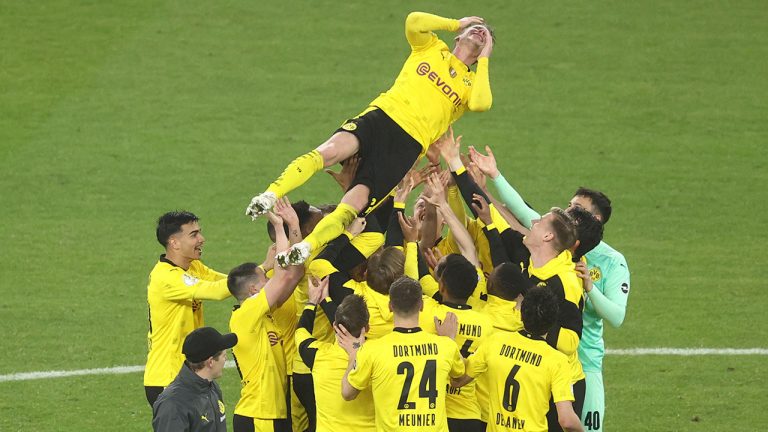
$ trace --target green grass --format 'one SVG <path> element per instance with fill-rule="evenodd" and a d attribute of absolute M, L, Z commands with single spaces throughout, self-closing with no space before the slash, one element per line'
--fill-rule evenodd
<path fill-rule="evenodd" d="M 490 63 L 495 107 L 486 114 L 468 114 L 455 127 L 467 144 L 492 145 L 506 177 L 539 209 L 565 204 L 579 184 L 603 189 L 615 202 L 605 239 L 628 257 L 633 285 L 625 326 L 607 331 L 608 347 L 764 347 L 768 336 L 763 277 L 768 166 L 763 147 L 768 141 L 765 71 L 768 67 L 768 10 L 761 1 L 565 3 L 488 2 L 478 5 L 438 2 L 309 2 L 4 2 L 0 7 L 0 247 L 0 316 L 6 330 L 0 374 L 53 369 L 75 369 L 145 362 L 146 277 L 161 250 L 153 239 L 154 220 L 167 209 L 186 208 L 200 215 L 207 239 L 204 262 L 224 272 L 243 261 L 262 258 L 266 240 L 262 223 L 253 224 L 241 213 L 250 198 L 276 176 L 290 159 L 325 140 L 329 133 L 391 84 L 408 52 L 401 27 L 406 13 L 415 8 L 453 17 L 487 15 L 497 29 L 498 43 Z M 759 357 L 620 357 L 605 360 L 609 430 L 753 430 L 767 418 L 753 407 L 767 363 Z M 150 418 L 139 374 L 0 383 L 0 407 L 14 414 L 0 419 L 0 430 L 147 430 Z M 337 201 L 340 193 L 331 179 L 320 175 L 291 196 L 320 203 Z M 226 329 L 230 303 L 207 304 L 207 323 Z M 230 411 L 237 397 L 238 386 L 230 369 L 223 384 Z"/>

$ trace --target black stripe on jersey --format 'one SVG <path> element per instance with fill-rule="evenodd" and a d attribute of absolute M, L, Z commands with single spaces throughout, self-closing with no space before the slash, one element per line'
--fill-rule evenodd
<path fill-rule="evenodd" d="M 336 272 L 329 275 L 329 294 L 334 303 L 340 304 L 346 296 L 351 294 L 355 291 L 351 288 L 344 285 L 352 280 L 346 273 Z"/>
<path fill-rule="evenodd" d="M 392 246 L 404 246 L 404 239 L 398 218 L 399 214 L 404 214 L 404 209 L 395 209 L 392 213 L 386 230 L 385 239 L 385 247 Z"/>
<path fill-rule="evenodd" d="M 471 309 L 471 306 L 467 304 L 462 304 L 447 302 L 442 302 L 442 304 L 450 308 L 456 309 L 463 310 Z"/>
<path fill-rule="evenodd" d="M 401 327 L 396 327 L 392 330 L 395 332 L 410 334 L 410 333 L 414 333 L 422 331 L 423 330 L 419 327 L 407 328 Z"/>
<path fill-rule="evenodd" d="M 303 341 L 302 341 L 298 348 L 298 350 L 303 362 L 305 363 L 308 368 L 312 369 L 314 364 L 316 354 L 318 350 L 309 346 L 318 339 L 313 338 L 309 338 Z"/>

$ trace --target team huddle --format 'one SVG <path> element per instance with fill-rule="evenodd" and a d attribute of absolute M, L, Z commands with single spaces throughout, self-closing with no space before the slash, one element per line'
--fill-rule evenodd
<path fill-rule="evenodd" d="M 542 215 L 531 209 L 500 171 L 490 147 L 482 152 L 470 146 L 464 151 L 451 126 L 467 111 L 480 112 L 491 109 L 492 97 L 488 70 L 495 37 L 483 18 L 467 17 L 457 20 L 414 11 L 405 20 L 405 35 L 412 50 L 394 84 L 357 116 L 344 122 L 324 144 L 292 161 L 279 178 L 249 204 L 245 213 L 255 220 L 265 217 L 271 244 L 262 263 L 245 262 L 224 275 L 200 262 L 204 241 L 197 216 L 188 212 L 168 212 L 158 219 L 157 238 L 165 250 L 149 276 L 149 352 L 143 383 L 156 431 L 226 431 L 227 410 L 216 380 L 220 376 L 230 347 L 243 385 L 231 422 L 234 431 L 601 431 L 605 415 L 602 373 L 603 321 L 619 327 L 624 319 L 629 289 L 629 272 L 624 257 L 602 241 L 604 225 L 611 217 L 611 201 L 600 191 L 579 187 L 565 210 L 555 206 Z M 322 169 L 341 163 L 341 172 L 331 172 L 344 193 L 338 205 L 288 201 L 288 195 Z M 203 300 L 221 300 L 236 299 L 226 335 L 203 325 Z M 432 32 L 439 30 L 457 32 L 452 50 Z"/>

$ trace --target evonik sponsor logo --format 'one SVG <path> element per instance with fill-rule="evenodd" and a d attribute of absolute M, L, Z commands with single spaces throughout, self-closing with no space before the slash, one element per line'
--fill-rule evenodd
<path fill-rule="evenodd" d="M 432 71 L 431 66 L 428 62 L 422 62 L 417 65 L 416 71 L 419 76 L 424 76 L 429 80 L 434 83 L 437 88 L 457 107 L 461 106 L 462 102 L 463 102 L 458 93 L 454 91 L 447 81 L 445 81 L 434 71 Z"/>

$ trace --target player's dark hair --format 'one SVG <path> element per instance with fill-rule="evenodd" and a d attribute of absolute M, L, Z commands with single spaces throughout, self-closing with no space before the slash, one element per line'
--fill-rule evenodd
<path fill-rule="evenodd" d="M 196 372 L 203 369 L 208 359 L 206 359 L 199 362 L 191 362 L 187 360 L 184 361 L 187 366 L 193 371 Z M 215 358 L 219 357 L 223 352 L 223 350 L 216 353 L 211 357 Z"/>
<path fill-rule="evenodd" d="M 579 187 L 573 196 L 577 196 L 589 198 L 601 217 L 603 224 L 607 224 L 612 212 L 611 201 L 605 194 L 599 191 L 583 187 Z"/>
<path fill-rule="evenodd" d="M 521 306 L 521 315 L 524 327 L 528 332 L 536 336 L 541 336 L 548 332 L 557 321 L 559 310 L 559 300 L 552 290 L 545 287 L 534 287 L 528 291 L 523 300 Z"/>
<path fill-rule="evenodd" d="M 378 251 L 371 256 L 368 260 L 366 279 L 367 284 L 375 291 L 385 295 L 389 295 L 390 285 L 398 278 L 403 276 L 405 259 L 403 252 L 399 249 L 395 247 L 388 247 Z"/>
<path fill-rule="evenodd" d="M 181 231 L 183 225 L 200 220 L 197 216 L 190 212 L 185 211 L 174 211 L 168 212 L 159 217 L 157 222 L 156 235 L 158 241 L 163 247 L 167 247 L 168 239 L 173 235 Z"/>
<path fill-rule="evenodd" d="M 364 298 L 355 294 L 351 294 L 346 296 L 336 310 L 335 315 L 335 324 L 339 325 L 343 325 L 346 330 L 354 337 L 359 337 L 363 328 L 368 325 L 370 315 Z"/>
<path fill-rule="evenodd" d="M 573 219 L 562 209 L 555 207 L 550 210 L 550 213 L 554 216 L 551 220 L 551 226 L 555 236 L 553 245 L 558 253 L 570 248 L 573 246 L 577 238 L 576 228 Z"/>
<path fill-rule="evenodd" d="M 448 254 L 442 261 L 440 276 L 439 281 L 445 289 L 448 295 L 453 299 L 465 301 L 471 296 L 477 286 L 478 280 L 478 275 L 475 266 L 468 261 L 463 255 L 457 254 Z"/>
<path fill-rule="evenodd" d="M 521 294 L 524 296 L 533 285 L 529 280 L 522 272 L 519 265 L 516 265 L 510 262 L 505 262 L 494 268 L 489 276 L 487 285 L 488 293 L 508 301 L 513 301 Z"/>
<path fill-rule="evenodd" d="M 261 271 L 256 263 L 248 262 L 240 265 L 232 269 L 229 273 L 227 279 L 227 286 L 232 296 L 241 301 L 245 296 L 248 290 L 248 284 L 259 278 Z"/>
<path fill-rule="evenodd" d="M 406 276 L 402 276 L 394 281 L 391 285 L 389 290 L 390 302 L 393 312 L 402 316 L 410 316 L 416 313 L 420 310 L 422 302 L 422 292 L 420 283 Z"/>
<path fill-rule="evenodd" d="M 567 210 L 567 212 L 575 222 L 577 235 L 579 243 L 573 255 L 573 261 L 577 262 L 588 252 L 598 245 L 602 239 L 603 235 L 603 225 L 594 215 L 584 208 L 574 206 Z"/>

